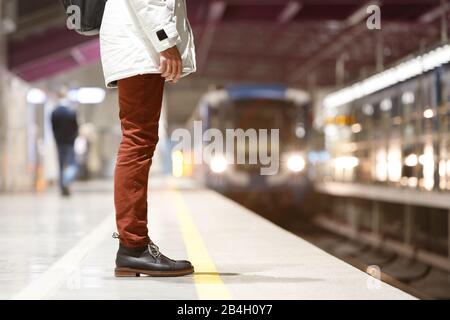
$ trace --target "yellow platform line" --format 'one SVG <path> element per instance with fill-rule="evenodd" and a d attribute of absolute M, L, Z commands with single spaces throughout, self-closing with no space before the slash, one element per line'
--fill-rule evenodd
<path fill-rule="evenodd" d="M 213 261 L 209 254 L 205 244 L 193 220 L 188 208 L 182 195 L 176 188 L 172 186 L 172 190 L 174 197 L 174 202 L 178 221 L 187 251 L 189 259 L 195 267 L 194 279 L 199 299 L 205 300 L 226 299 L 230 299 L 231 296 L 222 279 L 221 278 Z"/>

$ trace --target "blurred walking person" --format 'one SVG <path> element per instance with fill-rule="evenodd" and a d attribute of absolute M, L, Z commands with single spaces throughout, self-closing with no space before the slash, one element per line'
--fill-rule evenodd
<path fill-rule="evenodd" d="M 135 0 L 123 1 L 107 1 L 100 32 L 101 54 L 104 73 L 107 87 L 118 87 L 122 136 L 115 172 L 115 197 L 116 219 L 120 243 L 116 261 L 115 276 L 133 276 L 143 274 L 153 276 L 180 276 L 192 273 L 194 269 L 189 261 L 174 261 L 161 254 L 158 247 L 149 239 L 147 223 L 147 193 L 148 177 L 153 155 L 158 141 L 158 127 L 160 116 L 165 82 L 175 83 L 183 76 L 196 71 L 194 40 L 192 30 L 188 20 L 185 0 Z"/>
<path fill-rule="evenodd" d="M 62 89 L 58 94 L 59 101 L 57 106 L 51 115 L 51 120 L 53 131 L 57 146 L 59 165 L 59 184 L 62 196 L 70 196 L 70 185 L 76 178 L 78 169 L 76 159 L 74 146 L 78 133 L 77 113 L 70 106 L 70 102 L 67 98 L 67 93 L 65 89 Z"/>

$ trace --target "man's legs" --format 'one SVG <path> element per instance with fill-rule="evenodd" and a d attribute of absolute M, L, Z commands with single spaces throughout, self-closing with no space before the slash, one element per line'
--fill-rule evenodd
<path fill-rule="evenodd" d="M 70 144 L 58 144 L 59 172 L 59 180 L 61 191 L 63 195 L 69 195 L 69 188 L 70 184 L 74 181 L 77 175 L 77 171 L 78 171 L 75 154 L 74 145 Z"/>
<path fill-rule="evenodd" d="M 59 169 L 59 184 L 61 192 L 63 189 L 63 179 L 64 169 L 65 163 L 64 165 L 65 154 L 64 150 L 63 145 L 59 144 L 57 146 L 58 157 Z"/>
<path fill-rule="evenodd" d="M 158 140 L 158 127 L 161 110 L 164 85 L 164 79 L 158 74 L 139 75 L 118 81 L 119 93 L 120 117 L 122 132 L 122 140 L 119 149 L 115 171 L 114 193 L 117 225 L 121 243 L 128 247 L 139 247 L 146 246 L 149 242 L 147 223 L 147 194 L 148 176 L 153 156 Z"/>
<path fill-rule="evenodd" d="M 75 180 L 77 176 L 78 170 L 78 165 L 76 159 L 74 145 L 70 144 L 65 146 L 66 150 L 65 153 L 65 166 L 63 174 L 63 185 L 67 187 L 69 187 Z"/>

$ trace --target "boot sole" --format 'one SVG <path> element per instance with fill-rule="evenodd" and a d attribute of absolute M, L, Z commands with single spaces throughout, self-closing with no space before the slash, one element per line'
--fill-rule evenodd
<path fill-rule="evenodd" d="M 141 274 L 154 277 L 178 277 L 188 275 L 194 273 L 194 268 L 172 271 L 155 271 L 138 269 L 128 268 L 115 268 L 115 277 L 140 277 Z"/>

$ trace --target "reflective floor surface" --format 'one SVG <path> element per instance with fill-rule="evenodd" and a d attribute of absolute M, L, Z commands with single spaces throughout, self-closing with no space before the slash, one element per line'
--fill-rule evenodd
<path fill-rule="evenodd" d="M 149 213 L 150 236 L 164 254 L 177 259 L 191 259 L 197 272 L 193 275 L 180 278 L 115 278 L 113 274 L 115 254 L 119 243 L 110 236 L 115 231 L 112 186 L 112 181 L 79 183 L 74 187 L 73 196 L 68 199 L 61 198 L 56 191 L 50 190 L 43 194 L 0 194 L 0 222 L 2 229 L 0 236 L 0 298 L 5 299 L 413 299 L 410 295 L 372 278 L 355 268 L 324 252 L 298 237 L 280 228 L 239 205 L 214 192 L 202 188 L 189 180 L 176 180 L 155 176 L 150 182 Z"/>

